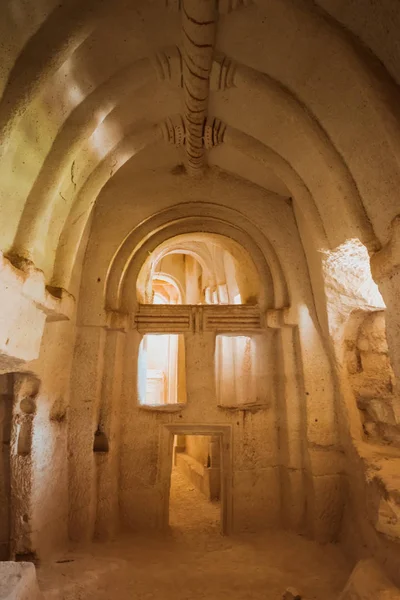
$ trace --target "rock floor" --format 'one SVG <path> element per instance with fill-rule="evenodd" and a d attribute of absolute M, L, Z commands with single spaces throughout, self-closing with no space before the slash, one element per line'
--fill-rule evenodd
<path fill-rule="evenodd" d="M 38 570 L 38 579 L 46 600 L 226 600 L 279 600 L 287 587 L 297 588 L 307 600 L 334 600 L 343 588 L 351 568 L 337 545 L 321 546 L 300 536 L 285 531 L 270 531 L 256 534 L 250 533 L 226 537 L 220 535 L 220 511 L 218 503 L 210 503 L 178 473 L 173 472 L 170 513 L 170 532 L 166 534 L 138 535 L 120 538 L 115 542 L 94 544 L 84 551 L 67 553 L 61 560 L 70 562 L 55 562 L 43 564 Z"/>

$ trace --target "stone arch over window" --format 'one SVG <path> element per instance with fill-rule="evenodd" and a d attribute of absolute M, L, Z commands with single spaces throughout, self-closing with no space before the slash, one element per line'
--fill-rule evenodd
<path fill-rule="evenodd" d="M 157 282 L 161 279 L 178 289 L 178 294 L 172 294 L 170 304 L 258 304 L 260 285 L 258 272 L 248 252 L 233 240 L 222 235 L 202 232 L 195 232 L 176 236 L 165 241 L 148 256 L 141 269 L 137 281 L 138 300 L 142 303 L 154 303 L 154 296 L 161 287 Z M 164 273 L 164 277 L 157 274 L 160 270 Z"/>
<path fill-rule="evenodd" d="M 149 257 L 160 245 L 179 235 L 189 234 L 194 235 L 201 232 L 213 235 L 225 236 L 240 248 L 245 249 L 253 265 L 253 272 L 259 284 L 258 303 L 261 309 L 282 308 L 289 304 L 288 285 L 280 262 L 272 245 L 265 235 L 240 213 L 229 208 L 206 203 L 187 203 L 156 214 L 134 229 L 125 239 L 112 259 L 108 270 L 105 288 L 105 310 L 118 311 L 127 314 L 134 312 L 137 305 L 146 298 L 146 278 L 140 279 L 141 270 Z"/>

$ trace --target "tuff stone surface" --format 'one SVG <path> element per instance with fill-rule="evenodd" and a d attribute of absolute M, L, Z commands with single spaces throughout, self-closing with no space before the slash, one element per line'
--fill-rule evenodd
<path fill-rule="evenodd" d="M 0 557 L 38 560 L 55 558 L 72 540 L 79 544 L 113 539 L 124 533 L 167 528 L 174 435 L 180 438 L 181 462 L 187 457 L 196 486 L 214 497 L 219 482 L 223 533 L 258 534 L 271 528 L 288 529 L 322 543 L 342 542 L 351 564 L 369 555 L 400 586 L 399 476 L 400 444 L 400 118 L 399 10 L 397 1 L 203 0 L 85 0 L 3 0 L 0 32 Z M 208 440 L 200 453 L 192 437 L 198 435 Z"/>

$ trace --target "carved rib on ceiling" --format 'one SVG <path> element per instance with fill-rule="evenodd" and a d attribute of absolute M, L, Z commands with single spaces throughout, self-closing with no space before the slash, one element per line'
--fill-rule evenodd
<path fill-rule="evenodd" d="M 184 116 L 186 135 L 187 170 L 190 175 L 201 174 L 204 163 L 203 129 L 207 112 L 209 93 L 209 82 L 212 65 L 217 21 L 217 5 L 216 0 L 183 0 L 181 6 L 183 34 L 182 57 L 184 104 L 185 103 Z"/>

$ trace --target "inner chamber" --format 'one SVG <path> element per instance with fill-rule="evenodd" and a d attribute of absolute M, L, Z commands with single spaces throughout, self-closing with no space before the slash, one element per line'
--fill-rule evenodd
<path fill-rule="evenodd" d="M 221 519 L 221 500 L 222 496 L 221 475 L 221 459 L 220 436 L 190 435 L 174 435 L 173 446 L 173 457 L 169 506 L 169 525 L 174 533 L 198 535 L 205 533 L 223 533 Z"/>

